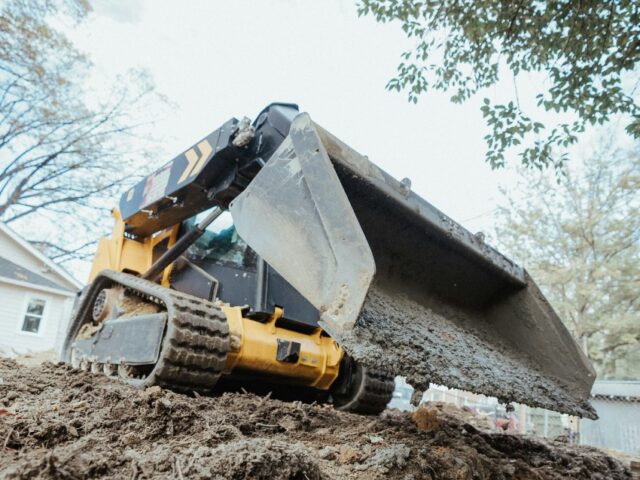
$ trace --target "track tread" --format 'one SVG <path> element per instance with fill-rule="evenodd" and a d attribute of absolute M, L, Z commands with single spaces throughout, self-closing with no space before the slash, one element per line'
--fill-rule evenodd
<path fill-rule="evenodd" d="M 88 305 L 105 285 L 121 284 L 129 292 L 148 302 L 161 305 L 169 315 L 167 325 L 158 360 L 144 381 L 134 380 L 128 383 L 146 387 L 157 384 L 167 388 L 182 391 L 198 391 L 204 393 L 209 393 L 218 380 L 225 365 L 227 352 L 229 351 L 229 331 L 224 312 L 211 302 L 168 289 L 152 282 L 125 273 L 109 271 L 102 273 L 98 280 L 99 284 L 81 300 Z M 79 316 L 83 309 L 79 308 Z M 81 320 L 79 324 L 86 323 Z"/>
<path fill-rule="evenodd" d="M 384 372 L 371 369 L 359 365 L 363 378 L 352 398 L 342 406 L 337 406 L 338 409 L 355 413 L 370 415 L 377 415 L 384 411 L 387 405 L 391 400 L 395 385 L 394 377 Z"/>

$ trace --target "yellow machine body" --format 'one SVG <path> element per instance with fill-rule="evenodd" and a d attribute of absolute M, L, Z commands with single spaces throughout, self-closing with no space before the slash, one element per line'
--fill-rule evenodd
<path fill-rule="evenodd" d="M 226 315 L 231 341 L 224 374 L 249 376 L 258 375 L 275 379 L 280 383 L 289 383 L 327 390 L 338 377 L 340 365 L 345 351 L 319 328 L 308 334 L 277 326 L 283 312 L 277 307 L 269 320 L 265 323 L 243 317 L 241 307 L 229 305 L 221 302 L 220 306 Z M 134 274 L 140 274 L 149 269 L 155 260 L 168 248 L 175 243 L 179 229 L 177 225 L 160 231 L 153 235 L 140 239 L 126 238 L 125 233 L 126 225 L 117 209 L 112 212 L 115 222 L 111 237 L 103 237 L 99 241 L 89 278 L 89 283 L 102 271 L 106 269 Z M 277 361 L 278 340 L 300 344 L 300 350 L 296 363 Z M 163 287 L 170 287 L 169 279 L 173 263 L 163 271 L 161 283 Z"/>
<path fill-rule="evenodd" d="M 344 354 L 342 348 L 319 328 L 309 335 L 278 327 L 277 322 L 283 311 L 277 307 L 269 322 L 263 323 L 242 317 L 241 308 L 222 305 L 226 315 L 230 331 L 231 348 L 227 358 L 225 373 L 231 374 L 235 372 L 258 373 L 276 377 L 282 382 L 308 386 L 323 390 L 327 390 L 338 376 L 340 363 Z M 291 363 L 277 361 L 278 340 L 299 343 L 301 346 L 297 362 Z"/>

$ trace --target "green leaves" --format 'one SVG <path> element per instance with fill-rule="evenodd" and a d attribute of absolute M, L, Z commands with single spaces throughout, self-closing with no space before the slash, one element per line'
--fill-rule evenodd
<path fill-rule="evenodd" d="M 499 82 L 501 72 L 508 71 L 514 78 L 524 72 L 546 72 L 548 88 L 535 96 L 535 104 L 548 112 L 573 114 L 576 120 L 569 124 L 560 124 L 548 129 L 520 109 L 519 103 L 491 106 L 485 102 L 481 111 L 490 129 L 487 141 L 486 161 L 494 168 L 504 167 L 506 150 L 516 149 L 524 166 L 536 168 L 553 168 L 560 173 L 564 167 L 567 147 L 575 143 L 587 125 L 603 125 L 614 115 L 627 113 L 632 119 L 625 130 L 633 137 L 640 138 L 640 109 L 633 89 L 638 77 L 636 66 L 640 58 L 640 3 L 629 0 L 564 0 L 560 1 L 440 0 L 409 1 L 401 0 L 361 0 L 358 6 L 358 15 L 372 15 L 380 22 L 399 21 L 406 36 L 417 40 L 414 51 L 403 53 L 396 77 L 386 85 L 389 90 L 406 91 L 409 101 L 416 103 L 421 95 L 431 89 L 451 92 L 451 102 L 462 103 L 480 91 Z"/>

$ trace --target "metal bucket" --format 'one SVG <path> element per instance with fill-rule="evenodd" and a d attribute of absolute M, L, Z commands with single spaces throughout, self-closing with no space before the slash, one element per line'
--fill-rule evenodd
<path fill-rule="evenodd" d="M 239 235 L 319 310 L 322 327 L 342 344 L 350 355 L 368 365 L 405 376 L 417 389 L 424 389 L 432 382 L 497 397 L 506 402 L 513 401 L 592 418 L 596 415 L 587 400 L 595 374 L 584 355 L 526 271 L 483 242 L 410 190 L 408 183 L 399 182 L 312 121 L 306 113 L 295 117 L 288 136 L 241 195 L 229 206 Z"/>

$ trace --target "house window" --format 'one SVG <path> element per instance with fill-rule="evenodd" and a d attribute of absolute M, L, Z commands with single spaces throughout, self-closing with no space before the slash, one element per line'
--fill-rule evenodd
<path fill-rule="evenodd" d="M 30 299 L 27 305 L 26 313 L 25 313 L 22 326 L 22 331 L 32 333 L 38 333 L 40 328 L 45 306 L 45 300 L 39 299 Z"/>

